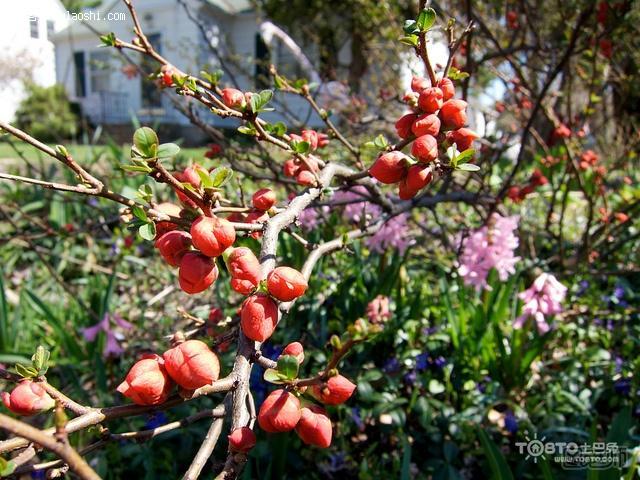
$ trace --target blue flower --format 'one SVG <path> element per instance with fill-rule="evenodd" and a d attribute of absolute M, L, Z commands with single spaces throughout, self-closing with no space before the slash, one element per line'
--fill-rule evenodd
<path fill-rule="evenodd" d="M 580 296 L 584 295 L 590 284 L 587 280 L 581 280 L 578 285 L 578 289 L 576 293 L 576 296 Z"/>
<path fill-rule="evenodd" d="M 428 368 L 428 352 L 427 354 L 426 352 L 421 354 L 416 357 L 416 369 L 419 371 L 423 371 Z"/>
<path fill-rule="evenodd" d="M 158 412 L 149 415 L 145 424 L 145 429 L 154 429 L 163 425 L 168 422 L 168 418 L 164 412 Z"/>
<path fill-rule="evenodd" d="M 387 360 L 382 368 L 382 370 L 386 373 L 395 373 L 399 371 L 401 366 L 399 360 L 395 357 L 391 357 L 391 358 Z"/>
<path fill-rule="evenodd" d="M 414 385 L 416 381 L 417 377 L 417 373 L 415 369 L 411 371 L 404 375 L 404 381 L 409 385 Z"/>
<path fill-rule="evenodd" d="M 434 366 L 439 369 L 441 369 L 445 366 L 447 362 L 445 358 L 442 356 L 438 356 L 434 361 Z"/>
<path fill-rule="evenodd" d="M 628 396 L 630 392 L 631 388 L 631 381 L 628 379 L 618 379 L 614 384 L 614 389 L 617 394 L 623 396 Z"/>
<path fill-rule="evenodd" d="M 518 432 L 518 423 L 517 419 L 513 413 L 511 411 L 507 411 L 504 418 L 504 428 L 512 435 Z"/>
<path fill-rule="evenodd" d="M 354 406 L 351 410 L 351 417 L 353 421 L 356 425 L 359 430 L 364 430 L 365 426 L 360 415 L 360 409 Z"/>

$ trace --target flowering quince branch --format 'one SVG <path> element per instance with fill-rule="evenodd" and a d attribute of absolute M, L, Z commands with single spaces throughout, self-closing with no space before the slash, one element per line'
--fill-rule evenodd
<path fill-rule="evenodd" d="M 348 141 L 314 100 L 307 85 L 297 88 L 271 69 L 280 89 L 304 96 L 334 135 L 356 159 L 356 169 L 320 158 L 313 153 L 327 144 L 329 137 L 311 129 L 289 134 L 258 117 L 274 94 L 267 90 L 257 93 L 219 87 L 216 81 L 206 81 L 180 71 L 155 51 L 144 34 L 131 0 L 123 0 L 132 14 L 135 37 L 131 44 L 109 35 L 102 41 L 118 49 L 132 50 L 151 57 L 160 64 L 158 79 L 166 87 L 175 87 L 178 94 L 195 98 L 217 116 L 238 118 L 243 122 L 240 132 L 277 147 L 292 157 L 282 165 L 285 179 L 307 188 L 293 196 L 285 207 L 279 207 L 276 192 L 266 187 L 255 192 L 250 205 L 225 198 L 223 187 L 234 172 L 225 165 L 209 171 L 196 163 L 178 172 L 168 172 L 162 161 L 176 157 L 180 147 L 173 144 L 160 144 L 155 132 L 146 126 L 135 131 L 130 164 L 121 166 L 124 170 L 145 175 L 169 186 L 177 195 L 181 205 L 169 203 L 154 204 L 152 191 L 139 190 L 140 203 L 115 193 L 73 160 L 64 147 L 53 149 L 8 124 L 0 122 L 0 128 L 61 161 L 77 175 L 83 184 L 72 186 L 2 174 L 0 178 L 36 184 L 48 188 L 108 198 L 127 207 L 121 218 L 136 227 L 143 238 L 152 241 L 167 264 L 178 269 L 179 286 L 189 295 L 204 292 L 219 278 L 218 262 L 226 263 L 232 289 L 245 297 L 237 319 L 220 325 L 228 331 L 217 336 L 216 342 L 237 337 L 237 349 L 231 371 L 220 379 L 220 360 L 205 342 L 191 337 L 208 329 L 206 322 L 188 333 L 178 332 L 171 336 L 172 346 L 161 355 L 147 353 L 134 363 L 117 390 L 136 404 L 102 408 L 79 405 L 47 383 L 42 371 L 46 362 L 35 354 L 32 367 L 18 366 L 19 376 L 4 372 L 1 377 L 19 383 L 9 395 L 6 391 L 3 400 L 15 414 L 30 415 L 50 410 L 57 402 L 56 417 L 62 419 L 63 406 L 77 415 L 74 419 L 56 421 L 56 427 L 34 433 L 15 420 L 7 426 L 17 437 L 0 443 L 0 453 L 27 447 L 34 442 L 57 453 L 66 464 L 83 478 L 98 478 L 69 445 L 66 435 L 111 420 L 167 409 L 205 395 L 226 392 L 224 405 L 151 430 L 113 434 L 103 429 L 102 440 L 146 439 L 203 418 L 213 418 L 208 433 L 183 478 L 195 479 L 201 474 L 221 435 L 225 416 L 230 416 L 229 452 L 223 469 L 216 478 L 237 478 L 247 458 L 246 454 L 255 444 L 254 421 L 269 433 L 295 430 L 304 443 L 324 448 L 331 444 L 332 422 L 323 407 L 298 397 L 308 394 L 318 403 L 332 406 L 346 402 L 357 387 L 336 369 L 351 349 L 381 330 L 380 322 L 357 319 L 342 337 L 332 336 L 333 353 L 325 368 L 313 377 L 298 379 L 298 369 L 305 357 L 302 344 L 291 342 L 276 361 L 261 356 L 260 347 L 273 333 L 281 319 L 305 293 L 315 265 L 324 256 L 342 248 L 355 239 L 375 235 L 387 223 L 419 206 L 429 207 L 442 202 L 491 202 L 474 193 L 458 191 L 427 196 L 423 191 L 436 178 L 458 170 L 474 171 L 472 144 L 478 135 L 466 128 L 466 102 L 455 98 L 454 82 L 446 76 L 437 78 L 426 51 L 427 33 L 435 21 L 435 12 L 421 1 L 419 18 L 407 27 L 416 38 L 415 49 L 424 62 L 430 79 L 415 77 L 405 101 L 411 110 L 397 121 L 396 130 L 401 140 L 393 146 L 384 139 L 372 143 L 380 154 L 367 171 L 361 165 L 360 150 Z M 291 229 L 306 209 L 320 202 L 335 184 L 347 191 L 357 187 L 365 193 L 362 200 L 381 208 L 377 219 L 334 239 L 313 246 Z M 289 233 L 310 251 L 300 271 L 277 264 L 277 245 L 283 231 Z M 265 380 L 284 387 L 271 392 L 257 413 L 248 382 L 254 362 L 266 368 Z M 237 236 L 245 234 L 262 240 L 258 258 L 248 247 L 234 247 Z M 386 196 L 378 184 L 397 184 L 399 199 Z M 401 153 L 410 144 L 412 156 Z M 217 214 L 231 213 L 226 219 Z"/>

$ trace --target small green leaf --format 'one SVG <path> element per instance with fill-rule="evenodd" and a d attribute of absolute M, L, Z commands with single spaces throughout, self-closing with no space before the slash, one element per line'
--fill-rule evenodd
<path fill-rule="evenodd" d="M 213 187 L 213 183 L 212 180 L 207 171 L 201 169 L 197 169 L 198 176 L 200 177 L 201 181 L 201 186 L 204 188 L 209 188 Z"/>
<path fill-rule="evenodd" d="M 380 134 L 373 140 L 374 144 L 377 148 L 382 149 L 386 148 L 389 144 L 388 141 L 384 135 Z"/>
<path fill-rule="evenodd" d="M 16 364 L 15 367 L 17 374 L 24 378 L 34 378 L 38 376 L 38 371 L 32 366 L 27 366 L 20 364 Z"/>
<path fill-rule="evenodd" d="M 202 77 L 206 79 L 209 83 L 213 85 L 217 85 L 219 82 L 224 73 L 222 70 L 218 69 L 213 72 L 209 72 L 205 70 L 201 71 L 201 73 Z"/>
<path fill-rule="evenodd" d="M 120 168 L 125 171 L 134 172 L 148 173 L 152 171 L 151 167 L 146 166 L 132 165 L 120 165 Z"/>
<path fill-rule="evenodd" d="M 215 169 L 210 173 L 211 183 L 211 187 L 217 188 L 221 187 L 227 183 L 231 179 L 233 175 L 233 170 L 228 167 L 224 166 L 220 166 Z"/>
<path fill-rule="evenodd" d="M 12 474 L 16 467 L 16 463 L 10 460 L 8 462 L 7 460 L 1 457 L 0 458 L 0 477 L 4 477 L 3 478 Z"/>
<path fill-rule="evenodd" d="M 48 368 L 48 363 L 50 356 L 50 352 L 42 346 L 38 346 L 35 353 L 32 357 L 32 362 L 33 366 L 37 371 L 39 376 L 45 374 Z"/>
<path fill-rule="evenodd" d="M 165 143 L 158 146 L 157 155 L 158 159 L 169 159 L 175 157 L 180 151 L 180 147 L 173 143 Z"/>
<path fill-rule="evenodd" d="M 404 36 L 400 38 L 400 42 L 407 45 L 414 47 L 417 47 L 419 43 L 419 37 L 416 35 L 407 35 L 409 36 Z"/>
<path fill-rule="evenodd" d="M 480 166 L 470 163 L 462 163 L 464 164 L 460 164 L 455 167 L 459 170 L 463 171 L 467 171 L 471 172 L 480 170 Z"/>
<path fill-rule="evenodd" d="M 406 20 L 404 25 L 403 30 L 406 35 L 413 35 L 419 33 L 419 29 L 415 20 Z"/>
<path fill-rule="evenodd" d="M 141 127 L 135 131 L 133 138 L 134 145 L 141 154 L 147 158 L 154 158 L 156 154 L 159 141 L 157 136 L 154 130 L 148 127 Z"/>
<path fill-rule="evenodd" d="M 475 151 L 474 149 L 468 149 L 463 151 L 456 157 L 456 163 L 460 163 L 462 160 L 466 160 L 474 157 Z"/>
<path fill-rule="evenodd" d="M 102 46 L 113 47 L 116 45 L 116 37 L 114 33 L 110 32 L 109 34 L 103 35 L 100 36 L 100 40 L 102 44 Z"/>
<path fill-rule="evenodd" d="M 149 220 L 147 215 L 144 209 L 139 205 L 134 205 L 131 209 L 133 215 L 140 220 L 144 222 L 148 222 Z"/>
<path fill-rule="evenodd" d="M 279 374 L 277 370 L 273 369 L 269 368 L 271 369 L 266 369 L 263 375 L 264 380 L 270 383 L 276 384 L 280 384 L 284 383 L 283 380 L 282 376 Z"/>
<path fill-rule="evenodd" d="M 66 147 L 62 145 L 56 145 L 55 149 L 57 153 L 58 153 L 65 157 L 69 157 L 70 156 L 68 151 Z"/>
<path fill-rule="evenodd" d="M 469 77 L 469 73 L 460 71 L 460 70 L 452 66 L 449 71 L 448 76 L 451 80 L 460 80 Z"/>
<path fill-rule="evenodd" d="M 254 126 L 241 126 L 236 130 L 240 133 L 248 135 L 254 136 L 258 133 L 257 132 Z"/>
<path fill-rule="evenodd" d="M 294 140 L 291 142 L 291 146 L 294 152 L 301 154 L 304 154 L 310 151 L 310 143 L 306 141 L 302 140 Z"/>
<path fill-rule="evenodd" d="M 156 231 L 155 224 L 151 222 L 143 224 L 139 227 L 138 231 L 141 237 L 146 240 L 149 241 L 153 241 L 156 235 Z"/>
<path fill-rule="evenodd" d="M 277 369 L 278 373 L 288 380 L 292 380 L 296 378 L 298 374 L 299 365 L 297 360 L 295 356 L 289 355 L 284 355 L 279 358 L 277 364 Z"/>
<path fill-rule="evenodd" d="M 436 20 L 436 11 L 432 8 L 426 8 L 421 11 L 416 21 L 416 26 L 421 32 L 425 32 L 429 30 L 434 24 Z"/>

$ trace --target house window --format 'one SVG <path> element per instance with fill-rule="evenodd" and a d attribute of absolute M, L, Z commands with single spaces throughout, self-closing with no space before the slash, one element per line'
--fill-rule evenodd
<path fill-rule="evenodd" d="M 93 93 L 109 91 L 110 83 L 110 74 L 109 65 L 110 53 L 104 49 L 99 51 L 91 52 L 89 56 L 90 91 Z"/>
<path fill-rule="evenodd" d="M 285 77 L 291 79 L 296 79 L 304 77 L 304 73 L 302 69 L 299 61 L 291 51 L 283 42 L 276 40 L 275 49 L 275 57 L 274 62 L 279 73 Z"/>
<path fill-rule="evenodd" d="M 36 16 L 30 16 L 30 36 L 35 39 L 39 38 L 39 18 Z"/>
<path fill-rule="evenodd" d="M 55 28 L 55 26 L 54 21 L 50 20 L 47 20 L 46 24 L 47 30 L 47 39 L 52 40 L 54 34 Z"/>
<path fill-rule="evenodd" d="M 255 40 L 255 55 L 256 59 L 255 66 L 255 83 L 256 89 L 264 89 L 270 87 L 270 79 L 269 68 L 271 60 L 271 55 L 268 47 L 260 33 L 256 33 Z"/>
<path fill-rule="evenodd" d="M 141 75 L 141 104 L 143 108 L 157 108 L 162 106 L 162 99 L 160 90 L 154 81 L 148 79 L 146 75 Z M 156 51 L 161 55 L 161 34 L 153 34 L 147 35 L 147 39 Z M 149 60 L 147 56 L 143 56 L 140 64 L 143 71 L 153 71 L 157 68 L 157 64 L 154 62 Z"/>
<path fill-rule="evenodd" d="M 74 52 L 73 58 L 74 62 L 75 86 L 75 96 L 81 98 L 86 96 L 86 82 L 85 61 L 85 57 L 84 52 L 80 51 L 78 52 Z"/>

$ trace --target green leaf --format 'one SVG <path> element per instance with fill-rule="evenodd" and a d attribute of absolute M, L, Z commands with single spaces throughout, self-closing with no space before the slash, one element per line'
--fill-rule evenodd
<path fill-rule="evenodd" d="M 385 148 L 389 145 L 388 141 L 384 135 L 380 134 L 374 139 L 373 143 L 376 147 L 380 149 L 384 149 Z"/>
<path fill-rule="evenodd" d="M 294 140 L 290 144 L 295 153 L 304 154 L 310 151 L 310 143 L 306 141 L 302 140 Z"/>
<path fill-rule="evenodd" d="M 149 241 L 153 241 L 155 237 L 156 233 L 155 223 L 149 222 L 151 223 L 146 223 L 140 226 L 138 230 L 139 233 L 142 238 Z"/>
<path fill-rule="evenodd" d="M 154 130 L 148 127 L 141 127 L 134 132 L 133 139 L 134 145 L 141 154 L 147 158 L 155 158 L 159 141 L 157 136 Z"/>
<path fill-rule="evenodd" d="M 221 187 L 227 183 L 231 179 L 233 175 L 233 170 L 228 167 L 224 166 L 220 166 L 213 170 L 210 174 L 211 182 L 212 182 L 211 187 L 217 188 Z"/>
<path fill-rule="evenodd" d="M 403 25 L 403 30 L 406 35 L 413 35 L 419 33 L 420 31 L 415 20 L 406 20 L 404 26 Z"/>
<path fill-rule="evenodd" d="M 469 149 L 462 151 L 456 158 L 456 163 L 459 163 L 464 160 L 466 161 L 466 160 L 474 157 L 475 151 L 474 149 Z"/>
<path fill-rule="evenodd" d="M 116 37 L 114 33 L 110 32 L 109 34 L 103 35 L 100 36 L 100 40 L 102 44 L 102 46 L 113 47 L 116 45 Z"/>
<path fill-rule="evenodd" d="M 404 36 L 399 39 L 401 43 L 414 47 L 417 47 L 419 43 L 419 37 L 416 35 L 407 35 L 409 36 Z"/>
<path fill-rule="evenodd" d="M 66 147 L 62 145 L 56 145 L 55 149 L 57 153 L 58 153 L 65 157 L 69 157 L 70 155 Z"/>
<path fill-rule="evenodd" d="M 4 477 L 3 478 L 12 474 L 16 467 L 16 464 L 12 461 L 11 460 L 7 461 L 7 460 L 1 457 L 0 458 L 0 477 Z"/>
<path fill-rule="evenodd" d="M 477 427 L 477 434 L 486 456 L 492 473 L 492 478 L 498 480 L 513 480 L 513 476 L 504 457 L 495 444 L 487 434 L 481 427 Z"/>
<path fill-rule="evenodd" d="M 139 205 L 134 205 L 131 209 L 133 215 L 140 220 L 144 222 L 148 222 L 149 220 L 147 215 L 144 209 Z"/>
<path fill-rule="evenodd" d="M 213 187 L 213 182 L 208 172 L 201 169 L 197 169 L 198 176 L 199 176 L 201 180 L 201 184 L 203 188 L 209 188 Z"/>
<path fill-rule="evenodd" d="M 201 75 L 211 84 L 213 85 L 217 85 L 222 77 L 224 73 L 222 70 L 218 69 L 213 72 L 209 72 L 205 70 L 201 71 Z"/>
<path fill-rule="evenodd" d="M 20 364 L 16 364 L 15 367 L 17 374 L 24 378 L 36 378 L 38 375 L 38 371 L 32 366 L 27 366 Z"/>
<path fill-rule="evenodd" d="M 425 32 L 429 30 L 434 24 L 436 20 L 436 11 L 432 8 L 426 8 L 421 11 L 416 21 L 416 26 L 421 32 Z"/>
<path fill-rule="evenodd" d="M 48 368 L 48 363 L 50 356 L 50 352 L 42 346 L 38 346 L 35 353 L 32 357 L 32 362 L 33 366 L 37 371 L 39 375 L 44 375 Z"/>
<path fill-rule="evenodd" d="M 473 172 L 471 171 L 476 171 L 480 170 L 480 166 L 470 163 L 464 163 L 456 166 L 458 170 Z"/>
<path fill-rule="evenodd" d="M 273 91 L 269 90 L 264 90 L 255 94 L 251 98 L 251 110 L 255 113 L 257 113 L 264 110 L 265 105 L 270 101 L 273 96 Z"/>
<path fill-rule="evenodd" d="M 120 165 L 120 168 L 125 171 L 143 173 L 148 173 L 152 171 L 151 167 L 146 166 L 134 165 L 126 165 L 122 164 L 124 165 Z"/>
<path fill-rule="evenodd" d="M 284 355 L 279 358 L 277 364 L 277 369 L 278 373 L 282 375 L 285 379 L 292 380 L 296 378 L 298 374 L 299 365 L 297 360 L 295 356 L 289 355 Z"/>
<path fill-rule="evenodd" d="M 255 136 L 257 133 L 255 127 L 251 126 L 241 126 L 236 130 L 240 133 L 247 135 Z"/>
<path fill-rule="evenodd" d="M 452 80 L 460 80 L 469 77 L 469 73 L 460 71 L 460 70 L 454 67 L 450 67 L 449 74 L 448 72 L 448 77 Z"/>
<path fill-rule="evenodd" d="M 284 383 L 282 376 L 279 374 L 277 370 L 269 368 L 270 369 L 266 369 L 263 375 L 264 380 L 270 383 L 276 384 L 280 384 Z"/>
<path fill-rule="evenodd" d="M 169 159 L 175 157 L 180 151 L 180 147 L 173 143 L 165 143 L 158 146 L 157 155 L 158 159 Z"/>

